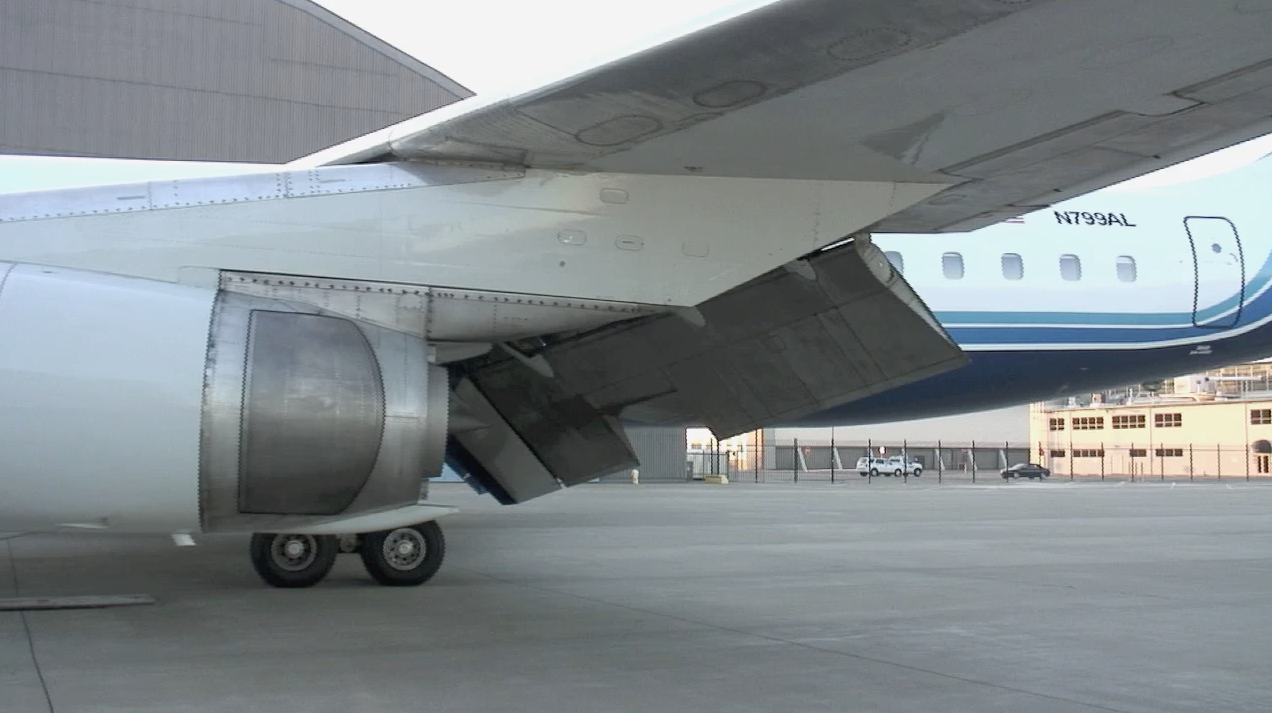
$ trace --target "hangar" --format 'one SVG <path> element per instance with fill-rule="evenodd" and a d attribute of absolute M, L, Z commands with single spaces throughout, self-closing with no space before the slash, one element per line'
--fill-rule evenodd
<path fill-rule="evenodd" d="M 0 10 L 0 102 L 5 108 L 5 121 L 0 124 L 0 153 L 10 154 L 269 163 L 285 162 L 473 95 L 448 77 L 308 0 L 9 0 Z"/>

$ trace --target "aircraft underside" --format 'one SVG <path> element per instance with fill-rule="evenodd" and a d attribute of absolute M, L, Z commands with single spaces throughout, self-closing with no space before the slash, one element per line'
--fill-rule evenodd
<path fill-rule="evenodd" d="M 447 461 L 504 503 L 517 503 L 636 465 L 621 423 L 703 425 L 721 438 L 850 406 L 959 369 L 968 357 L 869 238 L 871 231 L 970 231 L 1272 130 L 1269 16 L 1248 3 L 973 0 L 785 0 L 747 2 L 681 35 L 513 94 L 471 97 L 252 175 L 0 196 L 0 454 L 0 529 L 194 533 L 250 531 L 257 572 L 278 586 L 307 586 L 320 580 L 339 551 L 359 551 L 371 575 L 384 584 L 416 584 L 433 576 L 445 549 L 435 521 L 451 511 L 426 500 L 425 484 Z M 106 77 L 172 112 L 143 123 L 130 112 L 86 108 L 96 134 L 127 135 L 141 125 L 176 134 L 144 138 L 184 148 L 181 131 L 209 132 L 198 102 L 177 100 L 148 75 L 145 81 Z M 248 34 L 209 46 L 269 48 L 280 39 L 245 22 L 216 30 Z M 97 80 L 109 66 L 170 67 L 163 56 L 109 63 L 68 52 Z M 38 32 L 32 22 L 27 55 L 63 58 Z M 15 113 L 12 124 L 66 113 L 52 105 Z M 222 76 L 215 90 L 259 93 L 256 71 L 243 87 Z M 142 35 L 102 46 L 150 48 Z M 256 129 L 218 126 L 228 136 Z"/>
<path fill-rule="evenodd" d="M 444 546 L 434 520 L 452 511 L 426 500 L 426 482 L 448 463 L 503 503 L 518 503 L 638 465 L 621 424 L 707 425 L 722 437 L 799 418 L 962 365 L 966 358 L 866 234 L 825 249 L 834 233 L 820 232 L 805 254 L 747 252 L 745 234 L 731 236 L 739 251 L 709 262 L 681 251 L 631 250 L 643 213 L 586 226 L 628 235 L 589 253 L 572 244 L 584 230 L 563 227 L 554 205 L 524 219 L 556 222 L 540 230 L 567 260 L 597 261 L 581 278 L 554 275 L 557 294 L 506 291 L 478 252 L 441 255 L 455 266 L 426 268 L 452 280 L 440 285 L 321 274 L 268 272 L 269 257 L 233 260 L 259 269 L 190 268 L 202 253 L 214 265 L 252 238 L 257 226 L 290 223 L 330 250 L 354 253 L 374 231 L 348 229 L 324 204 L 362 200 L 351 195 L 288 195 L 242 204 L 156 205 L 150 186 L 112 188 L 121 195 L 150 194 L 149 205 L 100 215 L 84 199 L 74 214 L 45 217 L 32 209 L 55 196 L 35 194 L 0 206 L 8 263 L 0 263 L 0 327 L 9 348 L 0 351 L 0 391 L 6 395 L 0 441 L 9 474 L 0 485 L 0 529 L 196 533 L 257 532 L 253 560 L 267 582 L 293 587 L 320 579 L 339 549 L 361 552 L 371 574 L 386 584 L 415 584 L 432 575 Z M 720 288 L 654 278 L 654 269 L 673 273 L 687 266 L 717 270 L 727 288 L 693 306 L 616 300 L 614 280 L 649 270 L 651 280 L 634 288 L 670 296 Z M 54 255 L 50 246 L 76 244 L 84 233 L 122 233 L 125 240 Z M 540 259 L 539 239 L 515 233 L 494 247 Z M 415 216 L 435 217 L 429 199 L 449 200 L 450 186 L 413 193 Z M 133 256 L 132 276 L 80 269 L 78 260 L 124 264 Z M 230 180 L 194 181 L 182 189 L 186 198 L 225 190 Z M 463 228 L 485 225 L 502 206 L 468 207 Z M 151 274 L 176 273 L 175 282 Z"/>

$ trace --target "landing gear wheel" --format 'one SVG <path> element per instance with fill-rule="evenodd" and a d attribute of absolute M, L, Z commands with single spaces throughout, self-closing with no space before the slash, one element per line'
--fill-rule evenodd
<path fill-rule="evenodd" d="M 332 536 L 258 533 L 253 535 L 250 544 L 250 553 L 253 566 L 260 577 L 270 585 L 282 588 L 300 588 L 314 586 L 327 575 L 334 564 L 338 550 L 336 538 Z"/>
<path fill-rule="evenodd" d="M 360 554 L 365 567 L 370 575 L 380 584 L 388 586 L 417 586 L 429 580 L 439 569 L 445 554 L 445 542 L 440 527 L 434 522 L 427 522 L 419 525 L 366 534 L 363 538 Z"/>

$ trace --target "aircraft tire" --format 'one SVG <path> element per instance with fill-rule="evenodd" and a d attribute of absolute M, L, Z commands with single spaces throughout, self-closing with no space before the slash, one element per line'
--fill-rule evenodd
<path fill-rule="evenodd" d="M 335 562 L 338 551 L 337 539 L 333 536 L 268 533 L 257 533 L 252 536 L 249 547 L 253 567 L 262 580 L 277 588 L 301 588 L 313 586 L 322 580 L 330 571 Z"/>
<path fill-rule="evenodd" d="M 367 572 L 382 586 L 418 586 L 433 577 L 440 567 L 445 555 L 445 540 L 440 527 L 433 521 L 422 524 L 367 534 L 363 536 L 360 555 Z"/>

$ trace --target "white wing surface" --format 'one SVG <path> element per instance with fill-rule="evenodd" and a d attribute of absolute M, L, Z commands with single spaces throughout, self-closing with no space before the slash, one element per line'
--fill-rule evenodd
<path fill-rule="evenodd" d="M 1260 0 L 786 0 L 737 6 L 730 16 L 531 90 L 507 96 L 476 96 L 300 160 L 298 166 L 413 159 L 478 161 L 534 167 L 626 173 L 959 184 L 874 225 L 874 230 L 921 232 L 971 229 L 1272 131 L 1272 1 Z M 512 63 L 517 52 L 534 52 L 533 44 L 507 50 Z"/>

